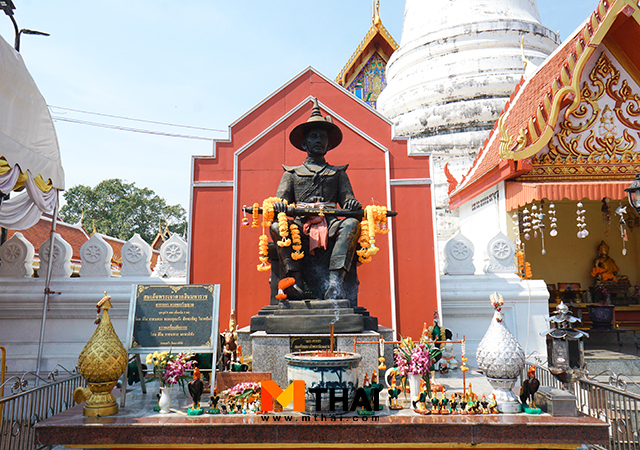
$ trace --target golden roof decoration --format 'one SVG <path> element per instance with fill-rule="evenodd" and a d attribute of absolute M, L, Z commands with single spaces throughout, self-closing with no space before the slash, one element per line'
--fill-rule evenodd
<path fill-rule="evenodd" d="M 381 46 L 378 51 L 382 58 L 387 62 L 392 53 L 398 48 L 398 45 L 388 31 L 383 25 L 379 15 L 379 0 L 374 0 L 373 6 L 372 23 L 371 27 L 341 71 L 338 75 L 335 80 L 340 86 L 347 87 L 359 72 L 367 61 L 365 59 L 371 52 L 370 46 L 377 44 Z"/>
<path fill-rule="evenodd" d="M 561 110 L 570 100 L 571 104 L 565 111 L 565 118 L 576 111 L 580 105 L 582 98 L 580 84 L 581 76 L 588 61 L 611 28 L 615 20 L 621 15 L 632 18 L 640 24 L 640 13 L 638 6 L 634 0 L 601 0 L 585 25 L 579 33 L 575 42 L 575 48 L 570 52 L 556 76 L 549 91 L 545 93 L 533 114 L 519 128 L 515 137 L 508 132 L 513 127 L 506 124 L 510 111 L 508 102 L 497 124 L 500 135 L 500 142 L 499 151 L 501 159 L 520 160 L 534 156 L 547 145 L 554 134 L 554 129 L 559 118 Z"/>

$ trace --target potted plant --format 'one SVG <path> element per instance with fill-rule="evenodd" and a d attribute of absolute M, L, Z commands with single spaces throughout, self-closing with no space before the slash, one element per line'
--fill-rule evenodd
<path fill-rule="evenodd" d="M 178 354 L 174 354 L 170 351 L 156 352 L 147 355 L 146 364 L 152 364 L 154 377 L 149 381 L 156 379 L 160 380 L 160 397 L 158 405 L 161 413 L 168 413 L 171 405 L 170 394 L 170 388 L 179 382 L 183 390 L 186 380 L 185 371 L 193 369 L 195 362 L 191 358 L 195 355 L 190 352 L 181 352 Z"/>

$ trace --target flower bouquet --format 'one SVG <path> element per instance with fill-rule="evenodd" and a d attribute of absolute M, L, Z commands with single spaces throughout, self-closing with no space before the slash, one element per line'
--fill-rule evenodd
<path fill-rule="evenodd" d="M 190 359 L 195 355 L 190 352 L 181 352 L 178 354 L 174 354 L 170 351 L 156 352 L 147 355 L 146 364 L 153 364 L 153 371 L 154 377 L 150 380 L 159 379 L 162 387 L 168 387 L 178 383 L 184 388 L 186 378 L 185 371 L 194 369 L 195 361 Z"/>
<path fill-rule="evenodd" d="M 431 370 L 436 358 L 442 351 L 424 337 L 417 344 L 409 337 L 400 339 L 400 346 L 394 350 L 394 358 L 399 373 L 402 377 L 402 383 L 403 389 L 406 393 L 406 382 L 409 375 L 419 375 L 425 382 L 426 391 L 429 396 L 431 395 L 431 386 L 429 377 Z M 412 396 L 418 393 L 412 392 Z"/>

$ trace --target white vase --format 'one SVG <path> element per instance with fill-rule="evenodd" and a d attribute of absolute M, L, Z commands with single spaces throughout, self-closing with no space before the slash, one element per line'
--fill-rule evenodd
<path fill-rule="evenodd" d="M 420 393 L 420 380 L 422 379 L 422 375 L 416 374 L 407 374 L 407 378 L 409 383 L 410 391 L 410 396 L 412 403 L 417 400 Z"/>
<path fill-rule="evenodd" d="M 160 387 L 160 391 L 161 393 L 158 405 L 160 408 L 160 413 L 169 413 L 171 406 L 171 400 L 170 395 L 171 391 L 171 387 Z"/>

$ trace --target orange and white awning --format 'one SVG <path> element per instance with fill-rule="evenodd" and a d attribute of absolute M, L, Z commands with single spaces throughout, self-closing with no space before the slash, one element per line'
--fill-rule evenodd
<path fill-rule="evenodd" d="M 553 182 L 513 182 L 509 181 L 505 182 L 506 210 L 510 211 L 536 200 L 546 199 L 555 201 L 559 201 L 564 199 L 573 200 L 580 200 L 584 199 L 595 200 L 600 200 L 606 196 L 613 200 L 619 200 L 627 197 L 627 193 L 623 190 L 631 184 L 630 180 L 624 181 L 581 181 Z"/>

